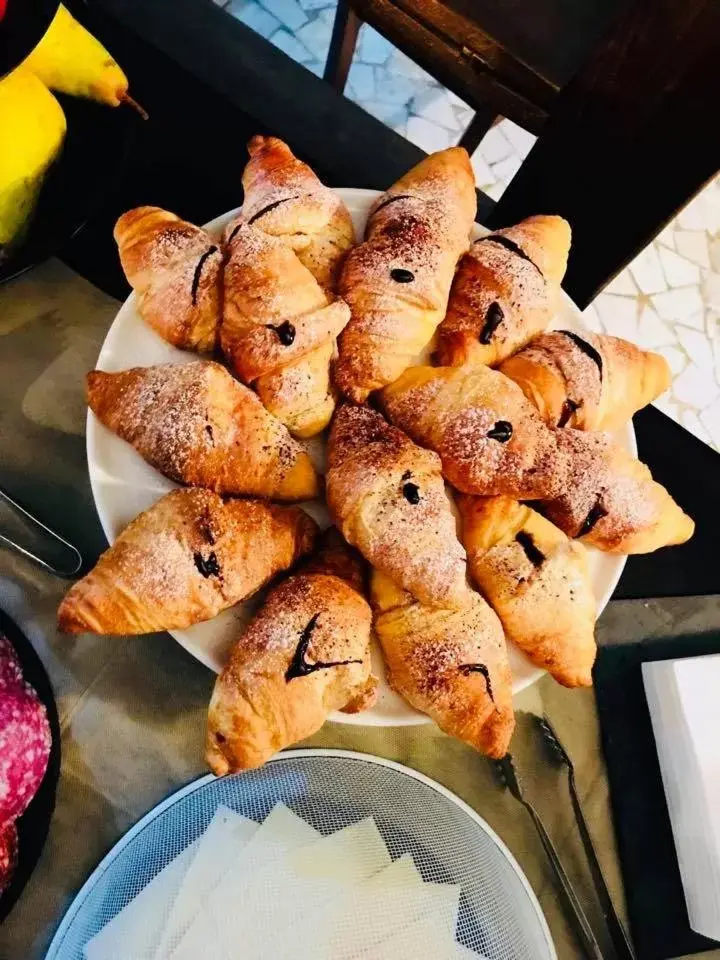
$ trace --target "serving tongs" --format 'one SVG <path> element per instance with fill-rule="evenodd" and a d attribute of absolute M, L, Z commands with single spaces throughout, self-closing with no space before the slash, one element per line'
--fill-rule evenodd
<path fill-rule="evenodd" d="M 28 547 L 24 546 L 10 536 L 0 531 L 0 544 L 6 545 L 56 576 L 63 578 L 70 578 L 76 575 L 83 565 L 83 559 L 78 549 L 55 531 L 48 527 L 16 501 L 0 486 L 0 501 L 8 505 L 26 527 L 35 533 L 52 540 L 55 545 L 60 545 L 65 555 L 67 562 L 61 560 L 59 566 L 54 561 L 45 559 Z"/>
<path fill-rule="evenodd" d="M 513 758 L 509 753 L 504 758 L 493 761 L 498 780 L 525 809 L 530 817 L 550 863 L 558 888 L 566 907 L 568 918 L 583 949 L 583 956 L 589 960 L 606 960 L 584 910 L 545 827 L 536 809 L 525 796 L 515 769 Z"/>

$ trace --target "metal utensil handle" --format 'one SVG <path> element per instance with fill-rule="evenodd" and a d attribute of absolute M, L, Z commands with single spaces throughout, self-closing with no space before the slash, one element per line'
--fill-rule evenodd
<path fill-rule="evenodd" d="M 537 812 L 529 802 L 523 799 L 521 802 L 531 817 L 539 837 L 553 868 L 557 880 L 569 910 L 573 925 L 585 951 L 586 955 L 594 960 L 605 960 L 602 952 L 583 908 L 575 893 L 570 880 L 564 868 L 557 852 Z"/>
<path fill-rule="evenodd" d="M 568 778 L 571 800 L 578 828 L 597 894 L 613 944 L 620 960 L 636 960 L 634 950 L 627 933 L 618 915 L 606 883 L 578 796 L 573 769 L 568 767 Z"/>
<path fill-rule="evenodd" d="M 81 569 L 83 562 L 82 556 L 77 548 L 66 540 L 59 534 L 47 526 L 12 498 L 4 489 L 0 487 L 0 498 L 32 525 L 38 527 L 41 531 L 52 539 L 59 543 L 69 551 L 73 558 L 74 567 L 66 569 L 59 569 L 10 538 L 0 533 L 0 541 L 55 575 L 60 577 L 67 578 L 73 577 Z"/>

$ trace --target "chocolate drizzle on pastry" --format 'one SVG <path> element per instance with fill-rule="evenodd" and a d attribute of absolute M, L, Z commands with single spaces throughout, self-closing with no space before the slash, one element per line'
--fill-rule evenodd
<path fill-rule="evenodd" d="M 373 216 L 377 214 L 380 210 L 386 207 L 396 201 L 404 199 L 412 199 L 411 195 L 397 195 L 388 198 L 378 205 L 373 212 Z"/>
<path fill-rule="evenodd" d="M 229 245 L 232 240 L 237 233 L 243 225 L 243 221 L 241 219 L 235 226 L 228 236 L 226 241 L 226 245 Z"/>
<path fill-rule="evenodd" d="M 487 692 L 491 700 L 495 703 L 489 671 L 486 665 L 478 663 L 479 664 L 464 664 L 459 667 L 459 670 L 462 675 L 467 676 L 473 673 L 481 673 L 485 679 Z"/>
<path fill-rule="evenodd" d="M 600 495 L 588 513 L 576 536 L 576 539 L 584 536 L 591 532 L 597 523 L 604 517 L 608 515 L 608 511 L 600 504 Z"/>
<path fill-rule="evenodd" d="M 212 576 L 220 576 L 221 570 L 217 557 L 214 551 L 209 554 L 205 559 L 200 552 L 194 552 L 193 559 L 196 567 L 201 575 L 206 579 Z"/>
<path fill-rule="evenodd" d="M 390 271 L 390 275 L 393 280 L 399 283 L 409 283 L 415 280 L 415 276 L 412 271 L 402 268 L 394 268 Z"/>
<path fill-rule="evenodd" d="M 528 560 L 537 568 L 541 567 L 546 558 L 544 554 L 537 547 L 531 534 L 522 530 L 515 535 L 516 542 L 521 546 Z"/>
<path fill-rule="evenodd" d="M 208 257 L 213 253 L 217 251 L 217 246 L 213 245 L 208 250 L 203 253 L 198 262 L 195 269 L 191 289 L 191 296 L 192 304 L 196 306 L 197 300 L 197 296 L 200 278 L 203 266 Z"/>
<path fill-rule="evenodd" d="M 540 275 L 543 276 L 542 272 L 535 262 L 530 258 L 520 246 L 511 239 L 506 236 L 499 234 L 494 234 L 478 239 L 475 243 L 487 242 L 494 243 L 503 247 L 531 264 Z"/>
<path fill-rule="evenodd" d="M 361 664 L 363 660 L 353 659 L 331 662 L 318 661 L 311 663 L 306 660 L 307 653 L 311 640 L 313 632 L 317 624 L 320 614 L 315 613 L 302 632 L 294 655 L 285 675 L 286 683 L 296 678 L 307 676 L 317 671 L 343 665 L 354 664 Z"/>
<path fill-rule="evenodd" d="M 290 346 L 294 341 L 296 334 L 296 330 L 293 324 L 288 321 L 285 321 L 279 325 L 266 324 L 266 327 L 275 331 L 281 344 L 285 346 Z"/>
<path fill-rule="evenodd" d="M 484 324 L 479 335 L 479 342 L 485 345 L 489 344 L 495 331 L 504 319 L 504 313 L 498 302 L 493 301 L 488 308 Z"/>
<path fill-rule="evenodd" d="M 603 377 L 603 362 L 600 353 L 589 343 L 577 334 L 571 331 L 566 330 L 558 331 L 573 341 L 579 349 L 595 363 L 598 368 L 601 382 Z"/>
<path fill-rule="evenodd" d="M 490 429 L 486 435 L 487 438 L 495 440 L 501 443 L 506 443 L 512 438 L 513 432 L 512 424 L 507 421 L 501 420 L 496 422 L 494 426 Z"/>
<path fill-rule="evenodd" d="M 566 426 L 574 414 L 582 405 L 582 401 L 578 402 L 575 401 L 568 397 L 563 406 L 560 417 L 557 424 L 558 429 Z"/>
<path fill-rule="evenodd" d="M 413 505 L 417 505 L 420 501 L 420 496 L 419 487 L 415 484 L 407 481 L 402 488 L 403 495 L 408 502 Z"/>
<path fill-rule="evenodd" d="M 296 199 L 298 195 L 294 195 L 272 202 L 253 215 L 248 221 L 249 224 L 252 224 L 267 213 L 276 208 L 283 203 L 293 199 Z M 231 240 L 235 230 L 227 240 Z"/>

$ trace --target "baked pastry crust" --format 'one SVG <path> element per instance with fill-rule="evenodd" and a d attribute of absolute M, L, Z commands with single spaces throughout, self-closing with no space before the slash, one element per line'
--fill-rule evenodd
<path fill-rule="evenodd" d="M 460 491 L 484 496 L 505 494 L 522 500 L 550 496 L 562 490 L 562 476 L 559 472 L 557 445 L 554 432 L 550 430 L 516 384 L 497 371 L 481 365 L 466 364 L 462 367 L 411 367 L 380 395 L 380 403 L 392 422 L 410 435 L 417 443 L 435 450 L 441 457 L 444 477 Z"/>
<path fill-rule="evenodd" d="M 224 307 L 220 335 L 221 346 L 234 369 L 245 383 L 252 383 L 266 408 L 281 420 L 296 437 L 311 437 L 328 425 L 335 404 L 335 396 L 330 381 L 330 363 L 335 347 L 335 338 L 349 320 L 350 310 L 342 300 L 331 302 L 321 286 L 288 245 L 247 222 L 241 217 L 230 223 L 225 232 L 227 258 L 224 277 Z"/>
<path fill-rule="evenodd" d="M 671 372 L 665 357 L 642 349 L 624 339 L 586 332 L 552 331 L 536 337 L 517 353 L 504 361 L 499 369 L 519 385 L 549 425 L 588 430 L 618 430 L 639 410 L 655 399 L 670 386 Z"/>
<path fill-rule="evenodd" d="M 371 598 L 375 614 L 374 627 L 383 649 L 388 680 L 393 689 L 417 709 L 431 717 L 445 732 L 466 742 L 488 756 L 499 758 L 506 754 L 514 726 L 512 702 L 512 681 L 503 631 L 499 619 L 479 594 L 472 591 L 467 606 L 453 610 L 428 607 L 416 601 L 384 575 L 375 570 L 371 582 Z"/>
<path fill-rule="evenodd" d="M 319 481 L 307 452 L 289 433 L 284 425 L 267 411 L 255 393 L 237 381 L 219 364 L 207 361 L 196 361 L 186 364 L 168 364 L 113 373 L 92 370 L 87 377 L 87 403 L 104 425 L 130 444 L 154 467 L 175 481 L 194 486 L 202 486 L 222 494 L 245 494 L 281 500 L 308 500 L 318 495 Z"/>
<path fill-rule="evenodd" d="M 269 593 L 264 604 L 235 643 L 227 665 L 216 682 L 209 709 L 206 757 L 211 769 L 218 775 L 260 766 L 276 752 L 319 730 L 330 712 L 349 707 L 354 711 L 373 702 L 376 682 L 370 668 L 371 610 L 363 594 L 363 572 L 360 558 L 342 540 L 336 530 L 326 533 L 321 551 L 306 564 Z"/>
<path fill-rule="evenodd" d="M 548 671 L 561 684 L 570 687 L 591 685 L 596 649 L 594 634 L 596 611 L 585 547 L 567 538 L 556 526 L 531 508 L 507 497 L 482 498 L 460 495 L 456 500 L 462 518 L 463 538 L 471 577 L 500 618 L 506 635 L 534 664 Z"/>
<path fill-rule="evenodd" d="M 630 554 L 651 552 L 662 547 L 686 542 L 694 533 L 694 522 L 671 497 L 667 490 L 653 479 L 647 466 L 629 454 L 605 433 L 589 433 L 570 429 L 556 430 L 560 452 L 565 462 L 562 468 L 564 480 L 563 492 L 559 497 L 543 502 L 539 509 L 567 535 L 610 553 Z"/>
<path fill-rule="evenodd" d="M 476 241 L 462 259 L 453 283 L 446 316 L 438 331 L 437 359 L 440 364 L 457 366 L 467 362 L 495 365 L 549 326 L 555 312 L 566 267 L 571 237 L 569 224 L 558 216 L 532 216 L 514 226 L 502 229 Z"/>
<path fill-rule="evenodd" d="M 445 313 L 452 279 L 458 259 L 467 250 L 469 233 L 477 209 L 473 173 L 466 150 L 456 147 L 429 156 L 391 187 L 371 208 L 364 242 L 349 252 L 341 274 L 339 292 L 351 308 L 352 318 L 339 340 L 339 357 L 335 367 L 335 381 L 343 392 L 355 402 L 363 402 L 372 391 L 392 382 L 412 363 L 430 342 Z"/>
<path fill-rule="evenodd" d="M 256 135 L 248 143 L 250 158 L 242 177 L 244 192 L 243 218 L 266 233 L 279 239 L 290 248 L 326 291 L 331 293 L 335 290 L 338 272 L 345 254 L 355 241 L 352 219 L 344 203 L 333 190 L 323 184 L 309 166 L 298 159 L 283 141 L 275 137 Z"/>
<path fill-rule="evenodd" d="M 334 520 L 348 541 L 359 549 L 370 563 L 389 576 L 420 601 L 431 605 L 453 607 L 467 604 L 469 595 L 464 551 L 457 537 L 456 522 L 444 485 L 437 455 L 416 445 L 401 431 L 388 424 L 380 413 L 365 407 L 344 404 L 337 411 L 330 431 L 326 483 L 327 503 Z"/>
<path fill-rule="evenodd" d="M 277 505 L 250 499 L 224 499 L 205 489 L 190 488 L 173 490 L 130 523 L 87 575 L 71 587 L 58 609 L 58 629 L 69 633 L 139 634 L 183 628 L 210 619 L 228 607 L 249 597 L 279 572 L 287 568 L 311 549 L 318 530 L 313 520 L 297 507 Z"/>
<path fill-rule="evenodd" d="M 142 206 L 126 212 L 116 223 L 114 234 L 125 276 L 135 292 L 138 311 L 145 321 L 167 342 L 182 349 L 210 352 L 215 348 L 221 312 L 223 254 L 215 240 L 204 230 L 158 207 Z"/>

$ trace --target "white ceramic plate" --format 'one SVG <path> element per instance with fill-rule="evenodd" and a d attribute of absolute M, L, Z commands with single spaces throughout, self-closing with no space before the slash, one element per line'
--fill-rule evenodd
<path fill-rule="evenodd" d="M 88 410 L 87 433 L 87 454 L 91 486 L 100 521 L 111 544 L 129 522 L 176 485 L 148 465 L 133 448 L 106 428 Z M 135 298 L 132 294 L 120 309 L 107 334 L 97 362 L 98 369 L 110 372 L 163 363 L 186 363 L 196 358 L 194 354 L 178 350 L 165 342 L 141 319 L 135 308 Z M 233 643 L 259 602 L 255 598 L 225 611 L 213 620 L 171 633 L 177 641 L 210 669 L 219 672 Z M 373 708 L 358 714 L 335 713 L 332 718 L 338 722 L 382 726 L 407 725 L 428 722 L 428 718 L 414 710 L 388 688 L 378 649 L 373 650 L 374 669 L 380 681 L 378 701 Z M 610 599 L 625 564 L 625 558 L 588 549 L 591 575 L 599 613 Z M 340 187 L 337 191 L 347 205 L 353 217 L 358 236 L 362 236 L 367 213 L 378 191 Z M 511 646 L 510 657 L 514 681 L 513 690 L 516 694 L 538 679 L 543 673 Z M 563 295 L 555 326 L 582 330 L 582 319 L 578 309 Z M 314 502 L 303 505 L 323 527 L 330 523 L 324 503 Z M 636 448 L 632 424 L 615 436 L 619 443 L 635 454 Z M 237 211 L 233 210 L 213 220 L 206 228 L 217 237 Z M 322 442 L 315 438 L 307 447 L 319 464 L 323 458 Z M 476 224 L 473 237 L 480 237 L 487 232 Z"/>

